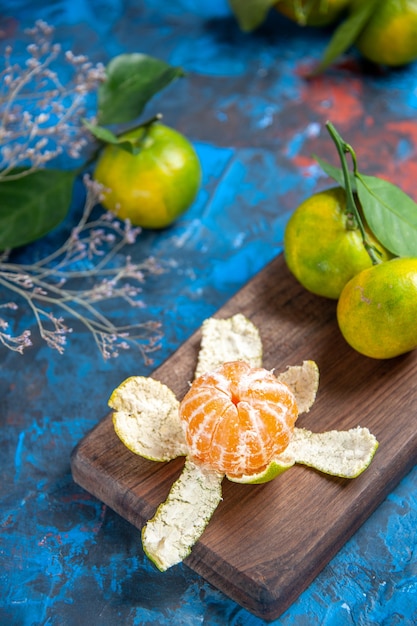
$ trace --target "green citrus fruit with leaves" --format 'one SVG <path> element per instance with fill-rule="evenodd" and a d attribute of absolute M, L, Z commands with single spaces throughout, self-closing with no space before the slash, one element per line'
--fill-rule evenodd
<path fill-rule="evenodd" d="M 300 25 L 317 26 L 325 26 L 335 21 L 350 4 L 350 0 L 280 0 L 275 6 L 276 10 Z"/>
<path fill-rule="evenodd" d="M 342 291 L 337 307 L 337 318 L 339 327 L 344 337 L 351 347 L 363 355 L 378 359 L 388 359 L 410 351 L 417 347 L 417 258 L 397 258 L 364 270 L 349 281 Z"/>
<path fill-rule="evenodd" d="M 417 0 L 385 0 L 376 4 L 374 12 L 357 39 L 356 45 L 362 56 L 375 63 L 390 66 L 399 66 L 407 64 L 417 59 Z"/>
<path fill-rule="evenodd" d="M 113 212 L 121 219 L 128 219 L 136 226 L 159 229 L 168 226 L 189 208 L 195 198 L 201 183 L 201 167 L 199 159 L 191 143 L 178 131 L 159 123 L 152 123 L 138 128 L 123 135 L 120 139 L 132 142 L 135 152 L 131 153 L 118 145 L 109 144 L 103 150 L 99 158 L 93 177 L 105 187 L 102 203 L 104 207 Z"/>
<path fill-rule="evenodd" d="M 288 221 L 284 235 L 284 255 L 288 268 L 302 285 L 308 290 L 317 295 L 337 299 L 346 283 L 354 276 L 364 269 L 371 266 L 372 262 L 364 246 L 360 230 L 351 226 L 351 220 L 346 211 L 346 194 L 343 188 L 336 187 L 314 194 L 299 205 Z M 370 231 L 366 228 L 367 240 L 380 252 L 381 260 L 386 261 L 391 256 L 375 238 Z"/>

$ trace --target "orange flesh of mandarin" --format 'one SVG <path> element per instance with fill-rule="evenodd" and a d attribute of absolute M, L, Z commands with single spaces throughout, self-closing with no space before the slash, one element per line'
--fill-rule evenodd
<path fill-rule="evenodd" d="M 192 458 L 219 472 L 233 476 L 250 475 L 261 471 L 268 466 L 275 456 L 283 452 L 288 445 L 298 416 L 298 411 L 294 395 L 286 385 L 277 380 L 273 373 L 262 368 L 253 368 L 241 360 L 224 364 L 215 370 L 203 375 L 196 379 L 180 405 L 180 418 L 184 421 L 186 441 Z"/>

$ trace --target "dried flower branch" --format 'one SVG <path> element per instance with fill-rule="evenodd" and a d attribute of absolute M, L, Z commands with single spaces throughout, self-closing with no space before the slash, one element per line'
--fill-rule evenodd
<path fill-rule="evenodd" d="M 52 43 L 54 28 L 42 20 L 38 20 L 33 28 L 25 32 L 33 39 L 27 48 L 28 57 L 23 65 L 11 61 L 11 56 L 13 51 L 11 46 L 6 46 L 4 68 L 0 73 L 0 181 L 20 178 L 43 167 L 66 149 L 67 156 L 73 159 L 79 158 L 91 136 L 81 120 L 86 114 L 86 97 L 97 90 L 98 85 L 105 79 L 105 67 L 101 64 L 94 65 L 83 55 L 75 55 L 70 51 L 65 52 L 65 57 L 71 76 L 64 85 L 50 65 L 61 55 L 61 45 Z M 14 170 L 21 167 L 26 167 L 23 171 L 18 172 Z"/>
<path fill-rule="evenodd" d="M 30 331 L 26 330 L 20 335 L 14 337 L 7 332 L 9 325 L 9 323 L 0 316 L 0 343 L 1 343 L 10 350 L 18 352 L 22 354 L 24 349 L 32 345 L 30 338 Z M 17 305 L 13 302 L 8 302 L 0 305 L 0 308 L 6 309 L 17 310 Z"/>
<path fill-rule="evenodd" d="M 115 325 L 96 305 L 104 301 L 119 298 L 130 306 L 145 307 L 144 302 L 139 298 L 147 275 L 163 273 L 164 268 L 152 257 L 139 264 L 133 263 L 128 255 L 121 266 L 120 253 L 127 245 L 134 244 L 141 229 L 132 227 L 129 221 L 122 222 L 110 213 L 101 214 L 97 219 L 90 219 L 93 209 L 100 200 L 102 187 L 86 175 L 84 181 L 87 192 L 83 215 L 63 245 L 51 254 L 31 265 L 17 264 L 8 261 L 7 252 L 0 256 L 0 285 L 12 292 L 28 304 L 33 314 L 41 337 L 49 347 L 63 354 L 68 334 L 73 330 L 65 324 L 64 318 L 53 312 L 57 309 L 81 322 L 92 334 L 101 353 L 105 359 L 117 356 L 132 344 L 139 348 L 146 364 L 151 364 L 150 353 L 157 349 L 161 337 L 160 324 L 154 320 L 132 325 Z M 30 332 L 26 330 L 21 335 L 14 337 L 7 333 L 8 323 L 0 317 L 0 342 L 9 349 L 22 353 L 26 347 L 31 346 Z M 15 312 L 19 308 L 15 301 L 0 305 L 0 307 Z M 87 288 L 84 284 L 90 280 L 91 286 Z"/>
<path fill-rule="evenodd" d="M 83 55 L 75 56 L 72 51 L 62 52 L 61 47 L 53 42 L 54 28 L 39 19 L 26 33 L 31 39 L 22 62 L 12 61 L 13 48 L 7 45 L 4 55 L 4 68 L 0 72 L 0 195 L 2 200 L 0 249 L 22 246 L 35 240 L 55 228 L 66 215 L 79 165 L 65 171 L 49 167 L 47 175 L 41 170 L 59 155 L 78 160 L 95 136 L 90 131 L 96 121 L 96 116 L 89 117 L 85 111 L 100 111 L 107 124 L 121 122 L 114 119 L 114 102 L 106 94 L 104 107 L 98 87 L 108 80 L 108 69 L 101 64 L 94 65 Z M 132 345 L 138 346 L 146 364 L 151 364 L 149 354 L 157 348 L 161 336 L 160 323 L 153 321 L 125 325 L 112 322 L 105 312 L 104 302 L 116 299 L 130 307 L 144 307 L 141 286 L 148 275 L 161 273 L 164 269 L 151 257 L 137 264 L 124 254 L 126 246 L 134 244 L 140 230 L 108 213 L 93 218 L 92 210 L 100 200 L 101 188 L 86 176 L 86 198 L 83 215 L 65 243 L 52 253 L 32 264 L 13 263 L 9 250 L 0 254 L 0 287 L 13 294 L 11 301 L 0 303 L 0 344 L 21 354 L 33 343 L 30 330 L 12 334 L 7 317 L 25 303 L 33 317 L 41 338 L 47 345 L 60 353 L 64 352 L 68 336 L 72 331 L 66 319 L 71 318 L 91 332 L 104 359 L 116 356 Z M 127 110 L 116 110 L 125 122 L 140 114 L 146 101 L 183 72 L 142 54 L 140 68 L 147 68 L 144 81 L 138 80 L 126 89 Z M 59 65 L 64 77 L 59 77 L 53 66 L 62 53 L 65 61 Z M 122 55 L 124 64 L 130 67 L 131 55 Z M 91 155 L 82 162 L 91 162 Z"/>

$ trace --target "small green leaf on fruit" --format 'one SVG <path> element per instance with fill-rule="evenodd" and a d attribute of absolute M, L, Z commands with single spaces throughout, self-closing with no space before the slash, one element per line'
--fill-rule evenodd
<path fill-rule="evenodd" d="M 377 5 L 380 0 L 368 0 L 365 2 L 356 2 L 351 9 L 349 16 L 336 28 L 317 68 L 315 69 L 314 74 L 318 74 L 324 70 L 349 48 L 353 45 L 368 21 L 376 9 Z"/>
<path fill-rule="evenodd" d="M 315 159 L 323 170 L 329 177 L 334 179 L 341 187 L 346 188 L 344 176 L 342 168 L 338 168 L 332 165 L 326 161 L 319 157 L 314 155 Z M 356 191 L 356 185 L 355 178 L 353 173 L 349 173 L 350 181 L 353 193 Z"/>
<path fill-rule="evenodd" d="M 260 26 L 264 22 L 271 7 L 277 4 L 277 0 L 245 0 L 243 3 L 242 0 L 229 0 L 230 6 L 242 31 L 248 32 L 253 30 Z"/>
<path fill-rule="evenodd" d="M 113 58 L 109 63 L 106 69 L 107 76 L 105 82 L 100 86 L 98 94 L 98 120 L 100 125 L 126 123 L 138 118 L 151 98 L 177 78 L 184 76 L 184 71 L 180 68 L 171 66 L 163 61 L 141 53 L 133 53 L 131 54 L 122 54 Z"/>
<path fill-rule="evenodd" d="M 140 146 L 138 146 L 134 140 L 119 137 L 107 128 L 102 126 L 92 124 L 86 120 L 83 120 L 83 124 L 87 127 L 90 132 L 95 138 L 106 144 L 118 145 L 117 146 L 132 154 L 137 154 L 140 150 Z"/>
<path fill-rule="evenodd" d="M 417 204 L 404 192 L 399 188 L 391 183 L 379 178 L 356 173 L 356 185 L 359 198 L 367 223 L 378 240 L 393 254 L 399 256 L 417 256 Z"/>

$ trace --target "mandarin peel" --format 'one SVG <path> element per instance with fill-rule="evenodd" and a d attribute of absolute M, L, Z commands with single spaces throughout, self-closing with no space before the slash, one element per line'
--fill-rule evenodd
<path fill-rule="evenodd" d="M 167 386 L 149 377 L 132 376 L 125 381 L 110 395 L 109 406 L 114 409 L 113 421 L 116 434 L 131 451 L 150 460 L 167 461 L 180 456 L 186 456 L 183 472 L 174 483 L 168 496 L 142 530 L 143 550 L 162 572 L 185 559 L 201 535 L 222 498 L 221 484 L 225 475 L 232 482 L 257 484 L 270 481 L 298 462 L 326 473 L 347 478 L 356 477 L 367 468 L 378 446 L 376 438 L 365 428 L 317 433 L 293 426 L 299 414 L 310 410 L 316 396 L 319 379 L 318 366 L 312 361 L 304 361 L 302 365 L 289 367 L 286 371 L 277 375 L 258 366 L 263 345 L 256 327 L 241 314 L 227 320 L 209 319 L 202 326 L 202 347 L 198 360 L 200 373 L 181 404 Z M 230 448 L 225 455 L 221 449 L 221 441 L 214 436 L 212 449 L 208 440 L 203 437 L 197 445 L 194 439 L 196 433 L 205 434 L 204 421 L 211 424 L 213 434 L 222 429 L 221 420 L 211 408 L 199 421 L 192 423 L 201 408 L 196 398 L 190 403 L 196 388 L 199 395 L 231 420 L 223 435 L 229 440 Z M 247 436 L 239 432 L 239 419 L 251 427 Z M 280 403 L 279 393 L 285 400 L 278 411 L 273 405 Z M 267 380 L 267 398 L 263 394 L 262 387 Z M 255 451 L 254 462 L 247 450 Z M 218 365 L 219 355 L 227 360 Z M 210 338 L 213 353 L 215 357 L 210 356 Z M 262 449 L 263 444 L 268 451 L 267 457 Z M 219 388 L 219 371 L 223 378 Z M 204 368 L 217 364 L 214 370 Z"/>
<path fill-rule="evenodd" d="M 225 319 L 207 318 L 202 325 L 201 343 L 195 373 L 196 378 L 228 361 L 242 360 L 255 367 L 262 367 L 262 344 L 258 329 L 251 321 L 241 314 L 237 314 L 232 317 Z"/>
<path fill-rule="evenodd" d="M 123 443 L 134 453 L 146 459 L 161 462 L 171 460 L 180 456 L 185 456 L 188 452 L 182 427 L 179 418 L 179 404 L 174 394 L 167 386 L 152 378 L 136 376 L 132 376 L 124 381 L 112 394 L 109 400 L 109 405 L 114 411 L 112 416 L 113 424 L 116 433 Z"/>
<path fill-rule="evenodd" d="M 187 458 L 181 475 L 173 485 L 165 502 L 159 506 L 153 518 L 142 528 L 142 541 L 144 550 L 147 555 L 162 572 L 185 559 L 209 522 L 222 497 L 221 483 L 224 475 L 211 471 Z"/>

